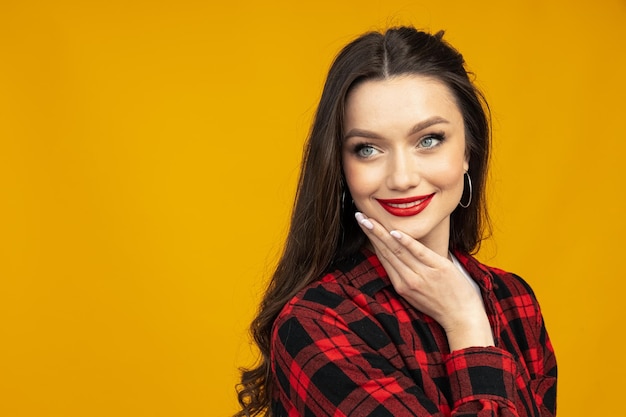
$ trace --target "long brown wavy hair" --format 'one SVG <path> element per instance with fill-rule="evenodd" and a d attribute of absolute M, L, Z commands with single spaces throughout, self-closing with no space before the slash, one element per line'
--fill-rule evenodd
<path fill-rule="evenodd" d="M 490 144 L 490 120 L 488 106 L 482 94 L 472 83 L 462 55 L 443 39 L 443 30 L 433 35 L 410 27 L 395 27 L 382 32 L 369 32 L 357 38 L 342 49 L 330 68 L 304 152 L 302 166 L 289 231 L 282 256 L 270 281 L 256 317 L 251 324 L 251 333 L 260 351 L 260 358 L 256 367 L 242 370 L 241 382 L 237 387 L 239 402 L 242 408 L 235 417 L 251 417 L 266 412 L 266 416 L 272 416 L 270 404 L 274 387 L 271 371 L 270 358 L 272 325 L 282 308 L 301 289 L 319 278 L 333 263 L 353 254 L 363 246 L 367 239 L 354 220 L 354 207 L 344 179 L 341 160 L 344 109 L 347 95 L 355 85 L 366 80 L 383 79 L 400 75 L 413 74 L 435 78 L 444 83 L 453 94 L 463 116 L 466 133 L 466 149 L 470 162 L 469 174 L 473 182 L 471 204 L 466 210 L 458 206 L 451 214 L 450 248 L 472 254 L 477 249 L 489 225 L 484 195 Z M 467 201 L 467 189 L 462 200 Z"/>

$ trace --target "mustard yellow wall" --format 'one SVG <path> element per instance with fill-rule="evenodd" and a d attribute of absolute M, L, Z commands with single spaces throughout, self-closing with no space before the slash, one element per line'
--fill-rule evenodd
<path fill-rule="evenodd" d="M 223 1 L 162 0 L 40 1 L 3 0 L 0 4 L 0 416 L 227 416 L 236 410 L 234 391 L 238 366 L 251 364 L 254 352 L 248 345 L 247 327 L 284 236 L 304 138 L 331 58 L 343 44 L 365 30 L 404 22 L 432 30 L 447 29 L 447 38 L 463 52 L 493 108 L 495 138 L 491 201 L 495 231 L 480 257 L 488 262 L 519 273 L 533 285 L 541 301 L 560 364 L 559 407 L 561 416 L 618 416 L 626 369 L 623 348 L 625 275 L 624 271 L 626 112 L 626 3 L 622 0 L 576 1 L 373 1 Z"/>

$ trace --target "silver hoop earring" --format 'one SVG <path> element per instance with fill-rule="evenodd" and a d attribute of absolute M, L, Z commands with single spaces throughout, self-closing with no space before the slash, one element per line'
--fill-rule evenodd
<path fill-rule="evenodd" d="M 466 204 L 463 204 L 460 200 L 459 205 L 463 208 L 467 208 L 470 206 L 472 199 L 472 195 L 473 191 L 472 188 L 472 184 L 471 179 L 467 171 L 464 174 L 464 178 L 467 177 L 469 189 L 469 198 Z"/>

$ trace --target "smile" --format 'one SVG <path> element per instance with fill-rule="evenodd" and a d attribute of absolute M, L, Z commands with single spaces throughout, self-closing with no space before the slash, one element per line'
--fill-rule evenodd
<path fill-rule="evenodd" d="M 429 195 L 412 197 L 397 199 L 377 199 L 378 203 L 388 212 L 393 215 L 402 217 L 411 216 L 418 214 L 426 208 L 431 201 L 435 194 L 435 193 Z"/>

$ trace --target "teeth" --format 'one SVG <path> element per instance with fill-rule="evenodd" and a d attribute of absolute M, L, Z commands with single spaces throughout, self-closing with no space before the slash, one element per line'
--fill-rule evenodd
<path fill-rule="evenodd" d="M 409 203 L 404 203 L 398 204 L 388 203 L 389 206 L 397 208 L 409 208 L 418 205 L 426 199 L 423 199 L 421 200 Z"/>

